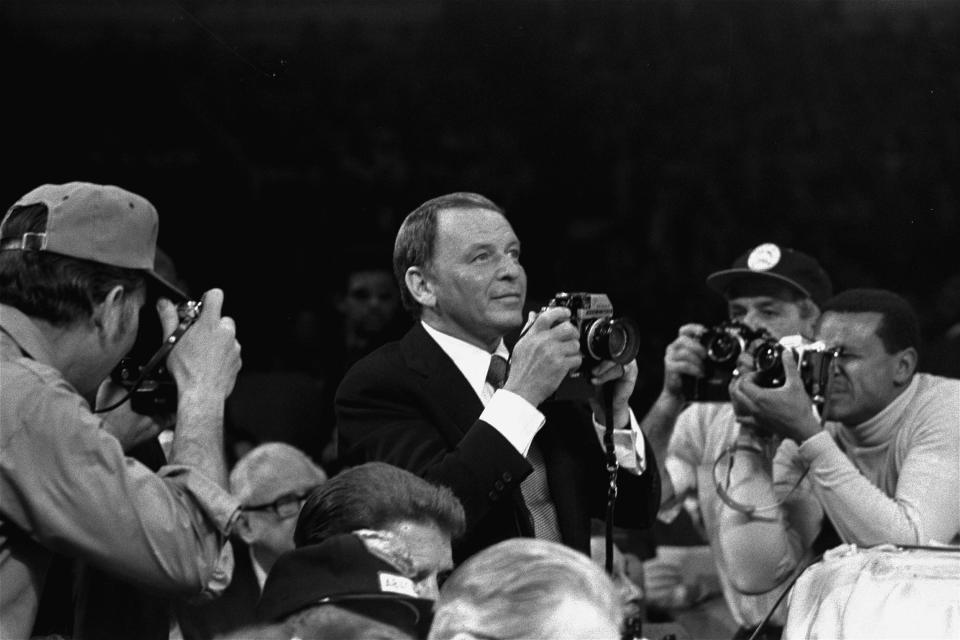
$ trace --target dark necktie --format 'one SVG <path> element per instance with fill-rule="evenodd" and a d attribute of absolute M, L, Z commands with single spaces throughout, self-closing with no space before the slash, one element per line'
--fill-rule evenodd
<path fill-rule="evenodd" d="M 521 491 L 533 522 L 535 537 L 561 542 L 555 507 L 550 496 L 543 456 L 537 443 L 533 441 L 526 456 L 533 468 L 532 473 L 521 482 Z M 509 364 L 505 358 L 493 354 L 487 373 L 486 380 L 495 390 L 503 387 L 509 373 Z"/>
<path fill-rule="evenodd" d="M 492 385 L 495 390 L 502 388 L 506 381 L 509 371 L 509 364 L 506 359 L 498 355 L 493 355 L 487 372 L 486 381 Z"/>

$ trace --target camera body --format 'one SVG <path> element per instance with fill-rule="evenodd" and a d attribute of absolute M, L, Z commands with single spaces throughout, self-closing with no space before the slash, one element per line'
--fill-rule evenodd
<path fill-rule="evenodd" d="M 686 375 L 682 376 L 683 394 L 689 402 L 725 402 L 729 400 L 729 392 L 728 387 L 740 356 L 756 340 L 771 340 L 770 335 L 763 329 L 753 329 L 742 323 L 729 321 L 709 328 L 698 338 L 706 350 L 704 361 L 704 375 L 699 377 Z"/>
<path fill-rule="evenodd" d="M 130 397 L 131 407 L 135 412 L 144 415 L 156 415 L 175 412 L 177 403 L 177 387 L 172 375 L 165 366 L 166 357 L 185 332 L 199 317 L 203 303 L 195 301 L 187 301 L 177 306 L 180 322 L 172 334 L 164 341 L 160 333 L 161 345 L 149 358 L 145 357 L 156 344 L 153 340 L 157 339 L 155 332 L 159 323 L 155 313 L 151 314 L 155 318 L 153 322 L 142 322 L 147 319 L 142 316 L 138 339 L 130 353 L 120 361 L 111 373 L 111 379 L 117 384 L 125 388 Z"/>
<path fill-rule="evenodd" d="M 785 372 L 782 360 L 783 350 L 790 349 L 793 353 L 798 371 L 804 387 L 808 394 L 815 403 L 820 405 L 824 402 L 831 372 L 835 359 L 841 355 L 842 349 L 835 347 L 830 347 L 821 341 L 813 342 L 807 341 L 800 336 L 788 336 L 778 341 L 769 340 L 758 345 L 754 353 L 754 364 L 757 372 L 756 381 L 759 386 L 769 388 L 781 387 L 785 381 Z"/>
<path fill-rule="evenodd" d="M 583 373 L 587 373 L 603 360 L 610 360 L 620 364 L 626 364 L 636 358 L 639 349 L 637 325 L 632 319 L 623 317 L 614 317 L 612 305 L 607 294 L 578 292 L 570 293 L 558 291 L 545 307 L 565 307 L 571 310 L 570 322 L 578 329 L 580 337 L 580 350 L 582 357 L 582 365 L 570 375 L 576 377 Z"/>

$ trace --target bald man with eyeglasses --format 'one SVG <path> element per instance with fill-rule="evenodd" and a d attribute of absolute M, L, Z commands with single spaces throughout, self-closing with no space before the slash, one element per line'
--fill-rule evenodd
<path fill-rule="evenodd" d="M 299 513 L 309 493 L 328 479 L 326 472 L 302 451 L 286 443 L 271 442 L 257 446 L 237 461 L 230 473 L 230 492 L 241 502 L 241 512 L 232 541 L 236 564 L 231 584 L 219 599 L 201 604 L 182 603 L 178 608 L 177 615 L 181 633 L 185 640 L 208 639 L 253 623 L 255 608 L 268 573 L 281 554 L 294 548 L 293 535 Z"/>

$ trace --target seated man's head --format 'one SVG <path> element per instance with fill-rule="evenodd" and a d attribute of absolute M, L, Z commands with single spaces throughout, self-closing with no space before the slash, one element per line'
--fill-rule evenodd
<path fill-rule="evenodd" d="M 827 274 L 813 258 L 801 252 L 766 242 L 754 248 L 737 258 L 729 269 L 718 271 L 707 277 L 707 284 L 727 299 L 729 320 L 741 322 L 753 329 L 764 329 L 777 339 L 790 335 L 800 335 L 812 339 L 814 325 L 820 312 L 819 308 L 832 293 L 832 284 Z"/>
<path fill-rule="evenodd" d="M 250 548 L 260 566 L 267 572 L 279 555 L 294 548 L 293 535 L 298 513 L 309 492 L 326 481 L 326 473 L 300 450 L 286 443 L 272 442 L 260 445 L 251 450 L 236 463 L 230 473 L 231 493 L 241 501 L 242 513 L 237 525 L 238 534 Z"/>
<path fill-rule="evenodd" d="M 464 533 L 465 517 L 461 503 L 448 488 L 435 485 L 405 470 L 381 462 L 372 462 L 343 470 L 310 494 L 299 516 L 294 537 L 297 547 L 319 543 L 333 535 L 365 528 L 389 532 L 404 542 L 414 562 L 415 580 L 421 593 L 426 597 L 434 598 L 438 590 L 438 575 L 453 568 L 451 541 Z"/>
<path fill-rule="evenodd" d="M 859 424 L 875 416 L 894 400 L 910 383 L 917 366 L 920 337 L 919 321 L 911 306 L 904 298 L 890 291 L 875 289 L 852 289 L 840 293 L 826 302 L 817 329 L 817 338 L 829 346 L 842 348 L 829 385 L 825 409 L 826 417 L 849 426 Z"/>
<path fill-rule="evenodd" d="M 355 534 L 334 535 L 320 543 L 303 546 L 281 555 L 269 573 L 257 609 L 257 616 L 263 623 L 284 625 L 290 637 L 309 638 L 380 638 L 384 640 L 402 640 L 425 637 L 431 618 L 432 600 L 419 597 L 410 575 L 412 563 L 402 543 L 391 537 L 385 537 L 377 532 L 362 531 Z"/>
<path fill-rule="evenodd" d="M 618 640 L 624 611 L 617 589 L 609 577 L 587 556 L 558 543 L 528 538 L 514 538 L 489 547 L 466 560 L 444 585 L 437 603 L 429 636 L 430 640 L 509 638 L 517 640 L 551 638 L 605 640 Z"/>

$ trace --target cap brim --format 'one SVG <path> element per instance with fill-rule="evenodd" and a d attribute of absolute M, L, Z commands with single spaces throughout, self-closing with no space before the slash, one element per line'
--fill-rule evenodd
<path fill-rule="evenodd" d="M 154 270 L 146 271 L 148 286 L 148 292 L 152 294 L 157 298 L 162 297 L 170 299 L 175 304 L 180 304 L 189 300 L 188 294 L 158 274 Z"/>
<path fill-rule="evenodd" d="M 795 281 L 781 275 L 770 272 L 758 271 L 742 268 L 719 271 L 708 276 L 706 280 L 707 285 L 722 295 L 736 282 L 751 279 L 758 279 L 778 282 L 785 284 L 798 291 L 808 298 L 812 297 L 810 292 Z"/>

